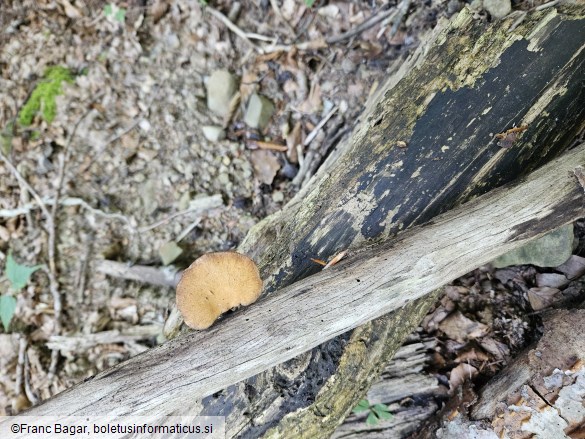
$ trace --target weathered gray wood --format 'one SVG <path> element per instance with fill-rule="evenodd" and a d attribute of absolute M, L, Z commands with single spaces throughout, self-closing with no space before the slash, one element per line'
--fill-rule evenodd
<path fill-rule="evenodd" d="M 187 334 L 114 367 L 28 411 L 25 415 L 107 415 L 114 416 L 169 413 L 286 360 L 290 359 L 337 335 L 398 308 L 505 252 L 524 244 L 529 240 L 585 214 L 583 189 L 572 174 L 577 165 L 585 165 L 585 144 L 544 166 L 518 185 L 496 190 L 435 219 L 427 225 L 406 232 L 393 240 L 356 252 L 338 265 L 281 290 L 206 331 Z"/>
<path fill-rule="evenodd" d="M 408 342 L 400 348 L 384 369 L 379 380 L 373 384 L 365 398 L 372 404 L 382 403 L 387 405 L 393 415 L 392 419 L 373 425 L 369 425 L 365 422 L 368 412 L 350 415 L 334 432 L 331 439 L 358 439 L 367 437 L 369 439 L 392 439 L 403 438 L 416 431 L 440 409 L 441 401 L 447 398 L 447 387 L 440 384 L 434 373 L 424 371 L 433 361 L 433 352 L 438 348 L 439 340 L 433 337 L 421 340 L 419 334 L 415 333 L 410 336 Z"/>

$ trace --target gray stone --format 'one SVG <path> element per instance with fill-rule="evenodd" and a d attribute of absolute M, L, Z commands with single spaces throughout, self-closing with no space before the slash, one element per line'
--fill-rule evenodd
<path fill-rule="evenodd" d="M 511 0 L 484 0 L 483 3 L 484 8 L 492 17 L 496 19 L 500 19 L 504 17 L 510 13 L 512 9 L 511 4 Z"/>
<path fill-rule="evenodd" d="M 207 105 L 210 110 L 220 116 L 224 116 L 228 113 L 231 100 L 237 90 L 237 80 L 232 74 L 225 70 L 217 70 L 212 73 L 208 80 L 206 85 L 207 91 Z"/>
<path fill-rule="evenodd" d="M 177 257 L 181 255 L 183 251 L 173 240 L 162 245 L 159 250 L 159 254 L 162 262 L 165 266 L 173 262 Z"/>
<path fill-rule="evenodd" d="M 570 224 L 554 230 L 538 239 L 532 241 L 524 246 L 499 257 L 492 262 L 495 268 L 499 268 L 514 265 L 530 264 L 542 267 L 555 267 L 565 262 L 572 255 L 574 238 L 573 231 L 573 225 Z"/>
<path fill-rule="evenodd" d="M 202 130 L 204 137 L 208 140 L 212 142 L 216 142 L 225 138 L 226 134 L 223 128 L 219 126 L 202 126 Z"/>
<path fill-rule="evenodd" d="M 254 93 L 249 100 L 244 119 L 244 121 L 249 127 L 253 128 L 262 129 L 266 127 L 275 109 L 274 105 L 270 100 L 263 96 Z"/>

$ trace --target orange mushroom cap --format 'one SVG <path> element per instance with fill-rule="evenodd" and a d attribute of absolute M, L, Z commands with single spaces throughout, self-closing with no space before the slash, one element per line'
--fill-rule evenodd
<path fill-rule="evenodd" d="M 188 326 L 194 329 L 205 329 L 211 326 L 220 315 L 232 308 L 241 305 L 248 305 L 256 301 L 262 290 L 263 284 L 257 267 L 253 260 L 244 255 L 234 252 L 217 252 L 203 255 L 192 263 L 183 273 L 176 289 L 176 300 L 178 308 Z"/>

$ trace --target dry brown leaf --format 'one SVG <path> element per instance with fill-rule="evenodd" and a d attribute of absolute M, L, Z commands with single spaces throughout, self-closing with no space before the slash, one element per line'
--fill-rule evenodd
<path fill-rule="evenodd" d="M 153 18 L 155 24 L 166 14 L 169 8 L 169 5 L 167 0 L 155 0 L 150 9 L 150 12 Z"/>
<path fill-rule="evenodd" d="M 271 151 L 265 150 L 255 150 L 251 152 L 251 162 L 257 178 L 260 182 L 268 185 L 272 184 L 273 180 L 281 166 L 278 160 Z"/>
<path fill-rule="evenodd" d="M 559 288 L 564 286 L 570 282 L 567 277 L 561 274 L 553 273 L 540 273 L 536 275 L 536 282 L 538 287 L 544 287 Z"/>
<path fill-rule="evenodd" d="M 498 360 L 503 360 L 510 356 L 510 351 L 508 346 L 501 342 L 497 341 L 490 337 L 486 337 L 479 341 L 482 348 L 490 354 L 494 356 Z"/>
<path fill-rule="evenodd" d="M 465 381 L 473 379 L 478 373 L 478 370 L 474 367 L 466 363 L 462 363 L 457 366 L 451 371 L 449 379 L 450 389 L 450 393 L 464 383 Z"/>
<path fill-rule="evenodd" d="M 59 0 L 59 3 L 63 6 L 65 14 L 70 18 L 73 19 L 78 19 L 82 17 L 82 15 L 78 9 L 74 6 L 67 0 Z"/>
<path fill-rule="evenodd" d="M 319 83 L 313 83 L 310 88 L 309 95 L 300 106 L 299 110 L 303 112 L 311 114 L 318 112 L 321 106 L 321 89 Z"/>
<path fill-rule="evenodd" d="M 472 320 L 464 316 L 461 312 L 457 311 L 439 324 L 439 329 L 445 333 L 448 337 L 461 343 L 467 340 L 478 338 L 486 335 L 489 329 L 487 325 Z"/>
<path fill-rule="evenodd" d="M 561 299 L 560 290 L 556 288 L 544 287 L 538 288 L 531 288 L 528 292 L 528 298 L 530 303 L 533 310 L 538 311 L 549 307 L 556 302 Z"/>
<path fill-rule="evenodd" d="M 567 261 L 556 268 L 559 271 L 566 275 L 567 278 L 571 280 L 575 279 L 585 274 L 585 258 L 576 255 L 572 255 Z"/>
<path fill-rule="evenodd" d="M 467 350 L 462 352 L 456 357 L 456 361 L 459 363 L 474 361 L 485 362 L 489 361 L 489 357 L 486 353 L 479 349 L 472 348 L 471 350 Z"/>

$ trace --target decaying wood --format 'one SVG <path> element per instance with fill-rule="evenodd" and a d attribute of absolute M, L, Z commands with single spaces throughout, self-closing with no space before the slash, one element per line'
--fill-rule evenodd
<path fill-rule="evenodd" d="M 583 7 L 558 12 L 553 9 L 532 13 L 512 32 L 507 32 L 512 18 L 489 25 L 474 21 L 470 12 L 464 9 L 452 22 L 441 24 L 425 46 L 377 92 L 349 141 L 330 155 L 323 167 L 286 208 L 253 228 L 239 250 L 251 256 L 258 264 L 267 287 L 265 304 L 278 291 L 321 270 L 310 258 L 327 260 L 344 249 L 354 250 L 367 242 L 389 239 L 407 229 L 423 223 L 465 201 L 525 175 L 562 153 L 583 128 L 585 117 L 585 92 L 582 87 L 585 52 Z M 194 348 L 185 341 L 211 336 L 261 306 L 256 305 L 203 334 L 196 334 L 170 342 L 129 362 L 133 370 L 116 368 L 32 410 L 71 413 L 70 395 L 77 394 L 89 414 L 106 402 L 91 404 L 95 397 L 124 388 L 127 377 L 140 381 L 135 398 L 108 408 L 119 413 L 159 409 L 175 414 L 183 412 L 226 416 L 228 437 L 327 437 L 365 392 L 391 356 L 424 315 L 435 298 L 431 295 L 403 304 L 401 309 L 327 342 L 308 352 L 201 400 L 185 391 L 191 387 L 168 383 L 164 378 L 193 379 L 194 373 L 218 374 L 227 367 L 225 363 L 206 363 L 208 370 L 176 363 L 164 369 L 148 360 L 164 353 L 170 358 L 182 358 Z M 360 309 L 381 291 L 353 303 L 350 311 L 325 328 L 320 321 L 305 322 L 301 314 L 294 331 L 316 325 L 313 343 L 336 334 L 358 315 L 357 323 L 391 309 L 388 296 L 379 297 L 385 305 L 369 317 Z M 364 280 L 343 283 L 341 274 L 364 256 L 352 258 L 293 288 L 325 279 L 341 283 L 338 300 L 345 304 L 357 292 Z M 291 337 L 280 319 L 291 311 L 288 307 L 268 308 L 278 323 L 265 328 L 245 349 L 249 352 L 266 333 Z M 523 124 L 528 126 L 508 149 L 499 147 L 494 135 Z M 278 359 L 289 358 L 309 340 L 295 340 L 279 347 Z M 414 279 L 423 278 L 440 266 L 428 267 L 424 258 L 409 270 Z M 408 285 L 401 285 L 393 306 L 410 296 Z M 331 302 L 323 302 L 322 311 L 330 318 L 336 315 Z M 426 253 L 435 239 L 431 235 L 416 251 Z M 523 203 L 519 211 L 508 214 L 528 221 Z M 473 251 L 475 243 L 458 247 L 457 254 Z M 446 280 L 456 276 L 455 271 L 442 273 Z M 290 300 L 303 304 L 304 295 Z M 442 280 L 437 278 L 431 288 L 437 288 Z M 253 363 L 257 365 L 265 361 L 258 356 Z M 315 317 L 316 307 L 306 315 Z M 236 339 L 247 332 L 239 330 Z M 476 259 L 470 269 L 481 263 Z"/>
<path fill-rule="evenodd" d="M 439 347 L 437 338 L 421 339 L 419 335 L 414 332 L 409 339 L 396 353 L 393 358 L 385 367 L 379 380 L 373 384 L 366 396 L 367 400 L 372 404 L 382 403 L 388 406 L 394 418 L 372 426 L 366 424 L 367 413 L 352 414 L 334 432 L 332 439 L 350 439 L 367 437 L 369 439 L 383 439 L 407 437 L 410 433 L 414 432 L 429 418 L 440 409 L 440 401 L 447 398 L 447 387 L 439 384 L 438 380 L 434 374 L 425 372 L 425 368 L 433 362 L 432 353 Z"/>
<path fill-rule="evenodd" d="M 583 437 L 585 421 L 585 348 L 585 309 L 575 309 L 573 310 L 554 310 L 544 314 L 544 332 L 542 338 L 533 346 L 525 351 L 488 383 L 482 391 L 478 402 L 472 406 L 471 414 L 475 421 L 471 421 L 464 412 L 446 412 L 436 435 L 430 434 L 426 437 L 443 438 L 457 437 L 462 439 L 482 437 L 491 438 L 507 437 L 518 439 Z"/>
<path fill-rule="evenodd" d="M 178 409 L 296 356 L 348 330 L 403 306 L 455 278 L 530 240 L 585 214 L 585 205 L 581 188 L 572 175 L 576 165 L 585 165 L 585 144 L 532 173 L 524 182 L 496 190 L 400 235 L 395 239 L 356 251 L 338 264 L 281 290 L 206 331 L 194 332 L 175 339 L 110 369 L 26 412 L 30 416 L 110 415 L 174 413 Z"/>

